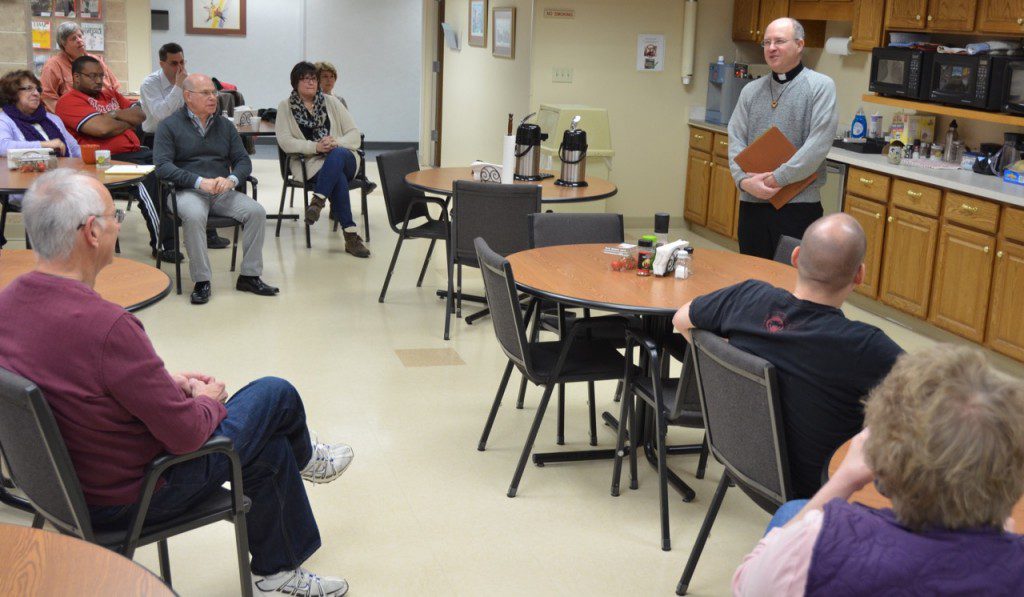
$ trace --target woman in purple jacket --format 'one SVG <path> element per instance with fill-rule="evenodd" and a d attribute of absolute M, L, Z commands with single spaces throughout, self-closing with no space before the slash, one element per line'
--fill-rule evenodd
<path fill-rule="evenodd" d="M 80 150 L 77 142 L 69 133 L 59 118 L 45 110 L 41 101 L 41 87 L 40 82 L 33 73 L 27 70 L 14 70 L 0 78 L 0 102 L 3 112 L 0 116 L 0 156 L 6 156 L 9 149 L 33 148 L 51 148 L 58 157 L 80 157 Z"/>
<path fill-rule="evenodd" d="M 735 573 L 732 590 L 738 595 L 870 595 L 899 593 L 929 595 L 1019 595 L 1024 589 L 1024 537 L 1013 533 L 1012 509 L 1024 493 L 1024 383 L 995 372 L 978 349 L 940 345 L 901 357 L 887 378 L 872 391 L 866 403 L 866 429 L 854 438 L 844 462 L 826 484 L 783 527 L 771 529 Z M 892 509 L 875 510 L 846 500 L 871 480 L 892 502 Z M 792 510 L 792 502 L 781 508 L 773 522 Z"/>

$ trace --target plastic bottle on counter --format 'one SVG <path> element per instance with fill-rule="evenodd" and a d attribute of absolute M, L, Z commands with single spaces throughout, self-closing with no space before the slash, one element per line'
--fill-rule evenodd
<path fill-rule="evenodd" d="M 638 276 L 651 276 L 653 272 L 653 262 L 655 254 L 655 250 L 654 245 L 658 239 L 653 235 L 645 235 L 638 240 L 637 259 L 637 270 L 636 272 Z"/>
<path fill-rule="evenodd" d="M 657 237 L 657 242 L 656 246 L 660 246 L 668 244 L 668 235 L 670 214 L 663 212 L 659 212 L 655 214 L 654 225 L 655 236 Z"/>
<path fill-rule="evenodd" d="M 861 106 L 858 110 L 852 122 L 851 129 L 851 138 L 857 139 L 866 137 L 867 131 L 867 120 L 863 109 Z"/>

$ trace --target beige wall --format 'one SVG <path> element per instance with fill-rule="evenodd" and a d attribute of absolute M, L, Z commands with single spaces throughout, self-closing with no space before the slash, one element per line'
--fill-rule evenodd
<path fill-rule="evenodd" d="M 125 18 L 127 26 L 126 49 L 127 47 L 128 89 L 138 91 L 144 77 L 156 68 L 151 47 L 151 0 L 129 0 L 126 4 L 126 11 Z"/>
<path fill-rule="evenodd" d="M 460 35 L 461 51 L 453 51 L 444 47 L 444 67 L 442 133 L 442 166 L 464 166 L 476 159 L 500 163 L 502 138 L 506 134 L 507 114 L 512 113 L 520 118 L 526 114 L 530 104 L 530 67 L 531 61 L 533 0 L 493 0 L 489 5 L 513 6 L 517 7 L 516 46 L 514 60 L 498 58 L 491 56 L 489 26 L 488 48 L 470 47 L 467 42 L 468 14 L 468 0 L 449 0 L 445 6 L 445 22 L 453 25 Z M 425 35 L 424 46 L 432 44 L 435 37 Z M 429 84 L 430 77 L 424 76 L 424 85 Z M 422 127 L 429 127 L 429 120 L 424 120 Z"/>

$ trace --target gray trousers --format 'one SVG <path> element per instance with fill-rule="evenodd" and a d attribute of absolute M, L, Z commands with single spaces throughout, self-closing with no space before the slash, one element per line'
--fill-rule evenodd
<path fill-rule="evenodd" d="M 206 231 L 208 214 L 230 217 L 239 221 L 243 224 L 242 241 L 243 255 L 240 272 L 243 276 L 261 276 L 263 266 L 262 249 L 265 233 L 266 211 L 260 204 L 244 194 L 231 190 L 214 196 L 200 190 L 178 189 L 176 193 L 178 210 L 182 223 L 184 246 L 189 262 L 189 273 L 195 283 L 211 280 L 211 271 L 207 251 L 207 240 Z"/>

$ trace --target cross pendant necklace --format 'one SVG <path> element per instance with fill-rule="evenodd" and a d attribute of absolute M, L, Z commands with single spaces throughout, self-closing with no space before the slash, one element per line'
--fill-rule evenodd
<path fill-rule="evenodd" d="M 773 111 L 777 106 L 782 96 L 786 90 L 785 85 L 777 98 L 774 95 L 772 80 L 769 80 L 769 89 L 771 100 L 770 104 Z"/>

